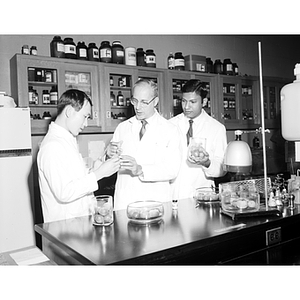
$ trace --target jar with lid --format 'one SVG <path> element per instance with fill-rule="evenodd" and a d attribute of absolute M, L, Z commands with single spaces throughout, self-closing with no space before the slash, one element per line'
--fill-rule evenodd
<path fill-rule="evenodd" d="M 227 59 L 224 59 L 223 64 L 223 73 L 226 75 L 231 75 L 235 74 L 233 72 L 233 66 L 231 61 L 228 57 Z"/>
<path fill-rule="evenodd" d="M 216 59 L 214 63 L 214 73 L 218 74 L 222 74 L 223 72 L 223 65 L 220 59 Z"/>
<path fill-rule="evenodd" d="M 137 62 L 137 66 L 146 66 L 146 58 L 145 53 L 143 49 L 144 48 L 137 48 L 136 57 Z"/>
<path fill-rule="evenodd" d="M 167 59 L 167 63 L 168 69 L 175 69 L 175 61 L 174 56 L 172 52 L 170 52 L 168 57 Z"/>
<path fill-rule="evenodd" d="M 210 57 L 207 57 L 206 60 L 206 72 L 209 73 L 213 73 L 214 69 L 213 71 L 213 62 Z"/>
<path fill-rule="evenodd" d="M 37 55 L 38 54 L 37 51 L 37 47 L 36 46 L 32 46 L 30 49 L 30 54 L 33 55 Z"/>
<path fill-rule="evenodd" d="M 50 104 L 50 95 L 48 90 L 43 90 L 42 99 L 42 103 L 45 104 Z"/>
<path fill-rule="evenodd" d="M 65 51 L 65 58 L 75 59 L 77 58 L 76 51 L 76 46 L 72 38 L 67 37 L 67 38 L 64 39 Z"/>
<path fill-rule="evenodd" d="M 175 55 L 175 70 L 185 70 L 185 62 L 184 58 L 182 54 L 182 52 L 176 52 Z"/>
<path fill-rule="evenodd" d="M 50 91 L 50 104 L 57 105 L 58 101 L 58 95 L 57 88 L 56 86 L 52 86 L 52 87 Z"/>
<path fill-rule="evenodd" d="M 146 49 L 146 65 L 147 67 L 151 67 L 156 68 L 156 56 L 153 50 L 152 49 L 148 49 L 147 51 Z"/>
<path fill-rule="evenodd" d="M 22 54 L 29 55 L 30 54 L 29 50 L 29 46 L 27 45 L 23 45 L 22 48 Z"/>
<path fill-rule="evenodd" d="M 50 51 L 51 57 L 64 58 L 65 56 L 65 46 L 63 41 L 60 36 L 54 36 L 54 37 L 50 44 Z"/>
<path fill-rule="evenodd" d="M 125 57 L 124 49 L 120 42 L 121 41 L 114 41 L 112 44 L 112 62 L 118 64 L 124 64 L 124 55 Z"/>
<path fill-rule="evenodd" d="M 127 65 L 136 66 L 136 48 L 132 47 L 128 47 L 126 48 L 125 49 L 125 64 Z"/>
<path fill-rule="evenodd" d="M 88 60 L 87 49 L 87 47 L 84 41 L 80 41 L 77 43 L 76 50 L 77 59 L 82 60 Z"/>
<path fill-rule="evenodd" d="M 52 75 L 53 77 L 53 74 L 51 70 L 45 70 L 45 82 L 52 82 L 53 80 Z"/>
<path fill-rule="evenodd" d="M 88 48 L 88 60 L 91 61 L 99 61 L 99 50 L 95 43 L 91 42 L 93 43 L 89 43 Z"/>
<path fill-rule="evenodd" d="M 239 73 L 239 72 L 237 63 L 233 63 L 233 73 L 236 77 Z"/>
<path fill-rule="evenodd" d="M 119 91 L 117 97 L 117 105 L 120 106 L 124 106 L 124 97 L 121 91 Z"/>
<path fill-rule="evenodd" d="M 109 41 L 102 41 L 100 46 L 99 51 L 100 62 L 109 63 L 113 62 L 112 61 L 112 50 Z"/>

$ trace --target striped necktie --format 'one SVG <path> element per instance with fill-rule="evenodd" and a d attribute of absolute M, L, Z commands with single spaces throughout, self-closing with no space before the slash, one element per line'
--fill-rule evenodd
<path fill-rule="evenodd" d="M 189 145 L 190 139 L 191 138 L 193 137 L 193 127 L 192 129 L 193 120 L 190 119 L 189 122 L 190 125 L 187 133 L 187 145 Z"/>
<path fill-rule="evenodd" d="M 141 120 L 142 126 L 139 134 L 140 140 L 141 140 L 146 131 L 146 129 L 147 121 L 145 120 Z"/>

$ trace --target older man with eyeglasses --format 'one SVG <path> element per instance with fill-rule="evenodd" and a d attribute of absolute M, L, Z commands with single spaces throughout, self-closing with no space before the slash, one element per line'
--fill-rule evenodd
<path fill-rule="evenodd" d="M 157 84 L 150 80 L 144 79 L 140 79 L 135 84 L 133 88 L 131 102 L 134 107 L 135 115 L 129 119 L 119 124 L 115 131 L 111 142 L 107 149 L 107 156 L 112 157 L 119 154 L 121 158 L 121 167 L 118 173 L 114 197 L 114 206 L 115 210 L 122 209 L 126 209 L 128 204 L 135 201 L 150 200 L 155 200 L 165 202 L 172 200 L 172 196 L 170 182 L 176 178 L 180 167 L 181 159 L 181 147 L 178 129 L 159 114 L 156 109 L 159 101 Z"/>

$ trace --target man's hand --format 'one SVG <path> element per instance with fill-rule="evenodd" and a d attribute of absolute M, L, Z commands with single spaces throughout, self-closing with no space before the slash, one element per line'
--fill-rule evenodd
<path fill-rule="evenodd" d="M 110 142 L 106 150 L 106 154 L 107 158 L 111 158 L 116 156 L 120 156 L 120 155 L 122 151 L 121 147 L 122 145 L 122 141 L 118 142 Z"/>
<path fill-rule="evenodd" d="M 207 168 L 210 166 L 211 161 L 210 161 L 208 152 L 203 148 L 201 146 L 201 148 L 199 151 L 198 149 L 190 152 L 188 158 L 188 160 L 192 163 L 199 165 L 201 165 Z"/>
<path fill-rule="evenodd" d="M 96 163 L 94 166 L 94 170 L 93 170 L 96 176 L 97 180 L 97 181 L 105 177 L 108 177 L 119 171 L 120 167 L 120 158 L 117 156 L 110 159 L 109 159 L 102 163 L 101 164 L 97 162 L 98 165 L 96 167 Z"/>
<path fill-rule="evenodd" d="M 133 176 L 138 176 L 142 175 L 142 167 L 139 165 L 137 163 L 135 159 L 135 158 L 132 157 L 127 155 L 123 155 L 122 157 L 121 155 L 121 169 L 128 170 L 132 173 Z"/>

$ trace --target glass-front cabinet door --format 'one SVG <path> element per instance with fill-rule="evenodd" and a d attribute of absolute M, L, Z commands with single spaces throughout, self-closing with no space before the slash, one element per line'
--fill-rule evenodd
<path fill-rule="evenodd" d="M 67 89 L 74 88 L 85 91 L 92 98 L 93 104 L 93 112 L 91 118 L 88 122 L 88 126 L 85 131 L 95 130 L 100 130 L 99 109 L 99 95 L 97 66 L 87 63 L 65 59 L 59 59 L 47 57 L 32 56 L 17 54 L 11 59 L 11 73 L 12 95 L 20 107 L 25 106 L 30 107 L 31 117 L 31 130 L 33 134 L 45 134 L 48 129 L 49 123 L 56 118 L 57 112 L 57 104 L 60 97 Z"/>
<path fill-rule="evenodd" d="M 213 117 L 216 117 L 216 112 L 217 106 L 215 103 L 215 91 L 216 87 L 214 77 L 207 74 L 203 75 L 198 72 L 174 71 L 169 71 L 167 78 L 168 93 L 165 100 L 165 112 L 166 118 L 170 118 L 182 113 L 182 87 L 188 80 L 193 79 L 201 80 L 208 93 L 207 97 L 208 99 L 206 106 L 203 107 L 207 113 Z"/>
<path fill-rule="evenodd" d="M 267 78 L 264 82 L 263 92 L 264 100 L 264 115 L 265 119 L 266 127 L 273 128 L 277 128 L 281 126 L 280 121 L 280 91 L 282 87 L 287 83 L 285 82 L 281 82 L 269 81 Z"/>
<path fill-rule="evenodd" d="M 257 99 L 257 85 L 254 79 L 237 77 L 233 76 L 219 75 L 219 91 L 221 96 L 220 99 L 220 109 L 221 107 L 220 116 L 221 116 L 220 121 L 225 125 L 227 129 L 243 129 L 255 126 L 259 122 L 258 115 L 258 110 L 259 108 Z"/>
<path fill-rule="evenodd" d="M 103 75 L 101 81 L 101 85 L 103 88 L 100 87 L 101 100 L 100 104 L 101 120 L 103 120 L 102 125 L 103 131 L 110 132 L 114 132 L 118 124 L 134 115 L 134 109 L 130 101 L 132 94 L 132 87 L 137 77 L 137 71 L 133 68 L 111 67 L 105 64 L 105 65 L 99 67 L 101 78 L 101 72 Z"/>

